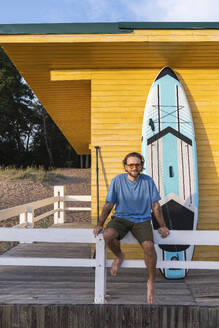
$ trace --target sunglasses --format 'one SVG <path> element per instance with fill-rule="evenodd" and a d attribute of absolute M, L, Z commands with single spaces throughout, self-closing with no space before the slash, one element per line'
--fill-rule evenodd
<path fill-rule="evenodd" d="M 135 167 L 138 169 L 142 168 L 142 164 L 126 164 L 129 168 L 133 169 Z"/>

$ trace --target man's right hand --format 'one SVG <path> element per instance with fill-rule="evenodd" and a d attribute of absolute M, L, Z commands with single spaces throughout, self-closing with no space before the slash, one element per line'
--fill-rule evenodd
<path fill-rule="evenodd" d="M 95 237 L 102 231 L 103 231 L 103 226 L 99 225 L 98 225 L 94 228 L 93 233 Z"/>

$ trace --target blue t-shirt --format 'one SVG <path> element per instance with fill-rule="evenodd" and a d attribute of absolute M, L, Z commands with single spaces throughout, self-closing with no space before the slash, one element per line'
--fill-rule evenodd
<path fill-rule="evenodd" d="M 151 220 L 151 203 L 161 200 L 159 193 L 153 180 L 150 176 L 144 174 L 140 174 L 136 182 L 130 181 L 126 172 L 117 176 L 112 180 L 106 197 L 106 201 L 111 203 L 116 204 L 114 216 L 119 218 L 123 218 L 133 222 L 142 222 Z"/>

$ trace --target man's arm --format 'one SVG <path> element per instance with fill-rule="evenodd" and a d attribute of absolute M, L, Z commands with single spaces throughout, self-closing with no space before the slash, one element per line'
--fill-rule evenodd
<path fill-rule="evenodd" d="M 95 237 L 97 236 L 99 232 L 103 229 L 103 226 L 107 218 L 114 206 L 114 204 L 110 202 L 105 202 L 105 204 L 104 205 L 101 213 L 99 222 L 96 227 L 95 227 L 93 232 Z"/>
<path fill-rule="evenodd" d="M 163 215 L 162 209 L 158 201 L 152 203 L 152 210 L 157 221 L 160 226 L 160 228 L 158 230 L 162 238 L 164 238 L 168 236 L 170 232 L 168 228 L 166 226 Z"/>

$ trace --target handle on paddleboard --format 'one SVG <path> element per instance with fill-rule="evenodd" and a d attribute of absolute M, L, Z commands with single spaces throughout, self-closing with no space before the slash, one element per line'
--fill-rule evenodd
<path fill-rule="evenodd" d="M 100 147 L 99 146 L 95 146 L 96 152 L 96 189 L 97 205 L 97 225 L 99 222 L 99 171 L 98 160 Z M 94 251 L 93 257 L 95 260 L 96 256 L 96 248 Z"/>
<path fill-rule="evenodd" d="M 169 166 L 169 176 L 172 177 L 174 176 L 173 171 L 173 167 L 171 166 Z"/>
<path fill-rule="evenodd" d="M 149 121 L 149 125 L 151 128 L 153 132 L 155 129 L 154 122 L 152 118 L 150 118 Z"/>

